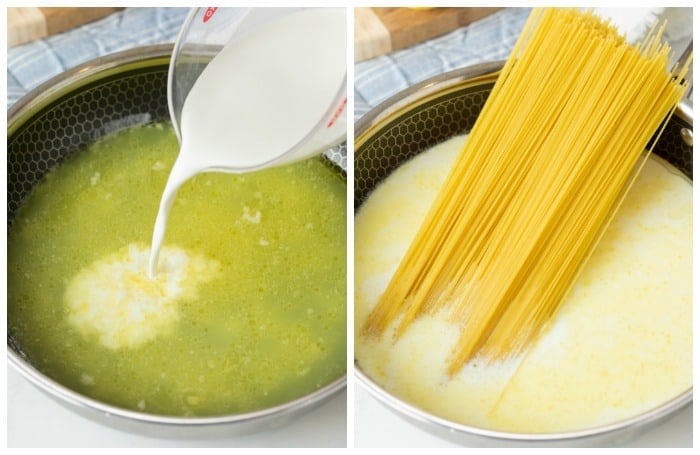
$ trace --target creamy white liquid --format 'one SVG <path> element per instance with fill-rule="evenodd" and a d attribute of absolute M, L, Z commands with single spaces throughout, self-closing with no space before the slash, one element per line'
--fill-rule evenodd
<path fill-rule="evenodd" d="M 217 261 L 176 247 L 164 247 L 161 268 L 162 272 L 156 279 L 150 280 L 142 275 L 148 258 L 148 249 L 143 245 L 131 244 L 112 254 L 101 258 L 82 270 L 69 283 L 64 296 L 70 323 L 85 336 L 96 335 L 102 345 L 111 349 L 136 348 L 171 330 L 179 318 L 178 301 L 183 298 L 194 298 L 197 293 L 197 286 L 215 279 L 221 268 Z"/>
<path fill-rule="evenodd" d="M 159 251 L 165 235 L 168 214 L 180 186 L 194 175 L 204 171 L 247 172 L 304 158 L 323 151 L 331 145 L 341 142 L 345 135 L 344 102 L 338 91 L 344 92 L 346 69 L 346 45 L 345 10 L 341 8 L 320 8 L 300 11 L 272 21 L 238 41 L 231 42 L 210 62 L 197 80 L 183 105 L 181 121 L 181 149 L 164 191 L 154 229 L 148 275 L 156 276 Z M 323 123 L 312 138 L 308 135 L 319 123 Z"/>
<path fill-rule="evenodd" d="M 653 157 L 646 163 L 619 210 L 546 333 L 523 357 L 496 364 L 473 360 L 450 379 L 445 373 L 447 360 L 459 336 L 459 328 L 444 314 L 417 318 L 400 339 L 394 340 L 391 328 L 378 338 L 365 338 L 359 330 L 381 295 L 421 224 L 451 166 L 464 144 L 465 136 L 449 140 L 421 154 L 392 173 L 366 200 L 355 219 L 355 355 L 362 370 L 393 395 L 448 420 L 484 428 L 528 433 L 572 431 L 611 423 L 643 413 L 685 392 L 692 384 L 692 188 L 687 179 L 669 170 L 669 165 Z"/>

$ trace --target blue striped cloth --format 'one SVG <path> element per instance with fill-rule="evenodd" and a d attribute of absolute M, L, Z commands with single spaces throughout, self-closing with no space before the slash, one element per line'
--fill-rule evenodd
<path fill-rule="evenodd" d="M 103 55 L 135 47 L 173 42 L 188 12 L 188 8 L 128 8 L 102 19 L 53 36 L 9 48 L 7 58 L 7 108 L 25 94 L 42 83 L 66 70 Z M 507 8 L 484 19 L 427 42 L 377 58 L 355 64 L 355 120 L 378 103 L 400 90 L 427 78 L 449 70 L 486 61 L 503 60 L 507 57 L 529 12 L 528 8 Z"/>
<path fill-rule="evenodd" d="M 187 14 L 188 8 L 127 8 L 104 18 L 66 32 L 7 49 L 7 108 L 13 104 L 26 93 L 42 83 L 66 70 L 103 55 L 135 47 L 173 42 Z M 496 14 L 437 38 L 394 53 L 358 63 L 355 67 L 355 119 L 366 113 L 369 109 L 398 91 L 422 80 L 449 70 L 486 61 L 503 60 L 507 57 L 529 12 L 528 8 L 506 8 Z"/>
<path fill-rule="evenodd" d="M 128 8 L 94 22 L 39 40 L 8 48 L 7 59 L 7 104 L 8 108 L 25 94 L 42 83 L 66 70 L 101 56 L 135 47 L 174 42 L 188 12 L 188 8 Z"/>
<path fill-rule="evenodd" d="M 506 60 L 530 12 L 530 8 L 506 8 L 479 21 L 418 45 L 355 64 L 355 93 L 354 120 L 356 120 L 382 101 L 401 90 L 430 77 L 454 69 L 488 61 Z M 173 42 L 188 12 L 188 8 L 128 8 L 103 19 L 48 38 L 9 48 L 7 58 L 7 104 L 8 108 L 27 92 L 50 78 L 70 68 L 105 54 L 140 46 Z M 689 25 L 678 18 L 693 15 L 690 8 L 667 8 L 671 22 L 680 26 L 669 30 L 681 37 L 670 36 L 684 46 L 691 37 Z"/>
<path fill-rule="evenodd" d="M 526 21 L 531 9 L 509 7 L 476 22 L 447 34 L 403 50 L 355 64 L 355 77 L 354 86 L 355 96 L 354 117 L 356 121 L 379 103 L 400 91 L 433 76 L 455 69 L 481 63 L 507 59 Z M 666 20 L 668 25 L 664 33 L 663 40 L 669 42 L 677 58 L 692 39 L 692 8 L 661 8 L 662 12 L 658 18 L 662 24 Z M 652 24 L 644 22 L 640 24 L 621 24 L 623 33 L 640 26 L 648 27 Z M 692 96 L 688 101 L 692 104 Z"/>
<path fill-rule="evenodd" d="M 356 121 L 373 107 L 397 92 L 428 78 L 451 70 L 484 62 L 504 60 L 508 57 L 530 12 L 530 8 L 506 8 L 498 12 L 476 22 L 439 37 L 411 47 L 369 60 L 356 63 L 354 84 L 355 96 L 354 117 Z"/>

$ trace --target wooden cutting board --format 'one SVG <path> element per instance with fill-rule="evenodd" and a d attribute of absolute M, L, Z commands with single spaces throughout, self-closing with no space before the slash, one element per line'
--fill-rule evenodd
<path fill-rule="evenodd" d="M 7 32 L 8 46 L 13 46 L 65 31 L 77 26 L 85 24 L 108 15 L 124 8 L 100 7 L 58 7 L 54 8 L 42 7 L 14 7 L 7 9 L 7 16 L 8 28 Z"/>
<path fill-rule="evenodd" d="M 466 7 L 462 8 L 450 7 L 422 8 L 371 7 L 354 8 L 355 13 L 354 48 L 355 61 L 361 61 L 414 45 L 424 41 L 438 36 L 481 19 L 501 9 L 497 7 Z"/>

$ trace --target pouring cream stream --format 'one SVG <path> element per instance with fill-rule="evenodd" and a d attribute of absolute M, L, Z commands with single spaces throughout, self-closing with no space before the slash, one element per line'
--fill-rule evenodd
<path fill-rule="evenodd" d="M 154 228 L 148 273 L 152 279 L 157 273 L 159 252 L 165 236 L 168 216 L 179 188 L 194 175 L 208 171 L 242 173 L 288 163 L 322 152 L 328 147 L 341 142 L 345 135 L 345 121 L 336 117 L 343 112 L 346 71 L 346 30 L 344 9 L 320 8 L 300 11 L 269 22 L 245 37 L 229 44 L 211 61 L 198 78 L 183 105 L 181 123 L 181 148 L 164 190 Z"/>

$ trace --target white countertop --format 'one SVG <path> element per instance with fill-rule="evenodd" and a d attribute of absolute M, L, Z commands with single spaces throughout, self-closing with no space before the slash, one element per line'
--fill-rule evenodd
<path fill-rule="evenodd" d="M 251 435 L 217 439 L 189 440 L 160 439 L 131 434 L 116 430 L 91 421 L 64 407 L 40 391 L 8 364 L 7 369 L 7 447 L 347 447 L 347 392 L 343 391 L 318 407 L 295 419 L 288 425 Z"/>

